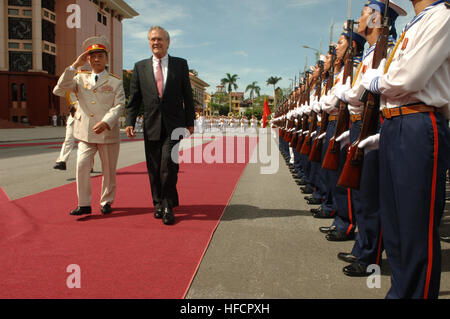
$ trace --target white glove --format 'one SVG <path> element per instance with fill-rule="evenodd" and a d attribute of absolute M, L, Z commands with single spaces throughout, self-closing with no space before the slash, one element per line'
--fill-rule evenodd
<path fill-rule="evenodd" d="M 312 107 L 312 110 L 317 113 L 320 113 L 321 109 L 321 105 L 320 104 L 317 96 L 316 95 L 313 99 L 313 102 L 311 103 Z"/>
<path fill-rule="evenodd" d="M 317 131 L 313 131 L 315 132 L 312 132 L 310 136 L 311 136 L 312 139 L 317 133 Z"/>
<path fill-rule="evenodd" d="M 350 132 L 351 131 L 347 130 L 339 136 L 336 140 L 336 142 L 340 142 L 341 149 L 347 145 L 350 141 Z"/>
<path fill-rule="evenodd" d="M 325 137 L 326 133 L 325 131 L 324 133 L 323 133 L 316 138 L 318 139 L 323 139 Z"/>
<path fill-rule="evenodd" d="M 363 140 L 359 143 L 358 148 L 364 149 L 365 153 L 369 152 L 370 151 L 379 149 L 379 146 L 380 134 L 378 133 L 374 135 L 372 135 Z"/>
<path fill-rule="evenodd" d="M 338 98 L 342 101 L 346 103 L 347 101 L 345 97 L 345 92 L 351 89 L 351 79 L 352 78 L 348 77 L 346 83 L 338 86 L 335 90 L 335 96 Z"/>
<path fill-rule="evenodd" d="M 379 67 L 376 69 L 368 69 L 363 76 L 361 80 L 361 85 L 365 88 L 373 93 L 377 94 L 381 94 L 380 93 L 378 85 L 378 81 L 379 77 L 383 75 L 386 63 L 386 59 L 383 59 L 380 63 Z"/>

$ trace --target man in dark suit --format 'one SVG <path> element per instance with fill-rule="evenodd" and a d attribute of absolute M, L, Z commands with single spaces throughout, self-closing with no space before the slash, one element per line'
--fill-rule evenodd
<path fill-rule="evenodd" d="M 136 62 L 130 84 L 130 99 L 127 107 L 126 132 L 129 137 L 135 137 L 134 127 L 140 106 L 144 104 L 144 135 L 147 166 L 155 212 L 153 217 L 162 219 L 164 224 L 169 225 L 174 224 L 175 220 L 173 208 L 179 206 L 178 193 L 176 188 L 178 169 L 178 143 L 180 137 L 178 133 L 180 128 L 186 128 L 191 135 L 194 130 L 195 111 L 187 61 L 180 58 L 169 56 L 167 52 L 170 44 L 170 38 L 168 32 L 159 26 L 154 26 L 149 30 L 148 39 L 153 54 L 152 58 Z M 172 134 L 177 129 L 176 133 Z"/>

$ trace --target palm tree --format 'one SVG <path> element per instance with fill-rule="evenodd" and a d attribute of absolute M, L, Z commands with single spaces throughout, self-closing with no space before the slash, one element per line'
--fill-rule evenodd
<path fill-rule="evenodd" d="M 229 112 L 231 112 L 231 93 L 233 89 L 236 90 L 237 90 L 238 86 L 236 83 L 238 79 L 239 79 L 237 74 L 231 75 L 229 74 L 231 73 L 226 73 L 226 77 L 221 80 L 221 84 L 225 86 L 226 84 L 227 86 L 227 90 L 229 94 Z"/>
<path fill-rule="evenodd" d="M 249 85 L 247 87 L 245 91 L 245 92 L 250 91 L 250 97 L 252 101 L 252 108 L 253 106 L 253 97 L 255 93 L 259 98 L 260 94 L 260 87 L 258 86 L 256 80 Z"/>
<path fill-rule="evenodd" d="M 275 86 L 282 78 L 280 77 L 272 76 L 266 81 L 266 85 L 273 85 L 274 95 L 274 104 L 276 107 L 276 95 Z"/>

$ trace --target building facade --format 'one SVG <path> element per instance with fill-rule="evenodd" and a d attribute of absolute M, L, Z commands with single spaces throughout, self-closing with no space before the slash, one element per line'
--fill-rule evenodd
<path fill-rule="evenodd" d="M 2 19 L 0 23 L 0 118 L 14 122 L 27 123 L 38 126 L 49 124 L 51 117 L 55 114 L 64 119 L 68 112 L 68 106 L 66 101 L 52 94 L 53 88 L 62 72 L 81 54 L 81 44 L 87 37 L 103 35 L 107 37 L 111 44 L 111 52 L 109 56 L 109 71 L 122 77 L 122 19 L 135 17 L 139 14 L 122 0 L 10 0 L 0 0 L 0 15 Z"/>
<path fill-rule="evenodd" d="M 189 74 L 191 85 L 193 91 L 193 95 L 195 107 L 196 112 L 200 113 L 205 113 L 207 108 L 206 101 L 206 89 L 210 85 L 199 78 L 197 72 L 190 70 Z"/>

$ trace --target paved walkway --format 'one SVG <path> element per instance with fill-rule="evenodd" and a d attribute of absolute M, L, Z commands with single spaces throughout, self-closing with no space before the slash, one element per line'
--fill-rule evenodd
<path fill-rule="evenodd" d="M 390 287 L 389 266 L 384 254 L 380 288 L 368 289 L 365 278 L 351 278 L 344 275 L 341 268 L 347 265 L 336 258 L 338 252 L 351 250 L 353 242 L 329 243 L 317 228 L 330 225 L 332 220 L 313 219 L 298 187 L 294 182 L 282 157 L 279 155 L 279 169 L 277 174 L 266 175 L 260 174 L 261 163 L 249 164 L 245 170 L 206 252 L 187 295 L 187 299 L 206 298 L 285 298 L 289 299 L 312 298 L 383 298 Z M 75 155 L 71 155 L 68 170 L 63 172 L 56 171 L 51 168 L 59 150 L 54 148 L 24 147 L 1 147 L 8 143 L 23 143 L 49 141 L 63 141 L 65 128 L 38 127 L 27 129 L 0 129 L 0 185 L 12 199 L 21 197 L 74 181 Z M 142 141 L 130 143 L 122 143 L 119 164 L 122 167 L 145 161 Z M 450 298 L 450 244 L 442 242 L 443 267 L 440 298 Z M 450 235 L 450 213 L 447 206 L 447 210 L 441 224 L 442 233 Z M 96 166 L 95 170 L 99 173 L 100 169 Z M 100 163 L 96 158 L 96 165 Z"/>

